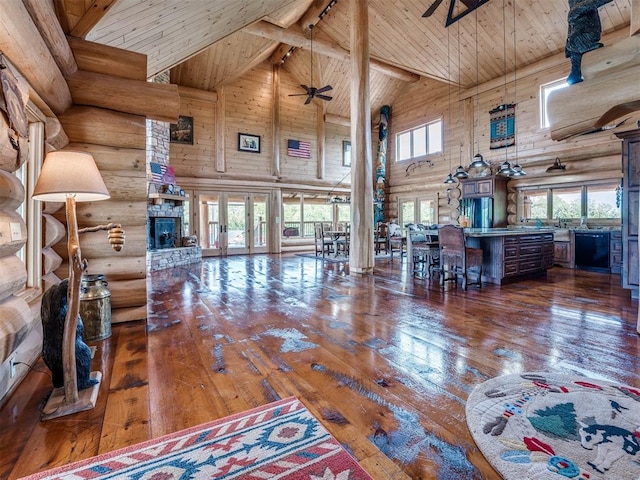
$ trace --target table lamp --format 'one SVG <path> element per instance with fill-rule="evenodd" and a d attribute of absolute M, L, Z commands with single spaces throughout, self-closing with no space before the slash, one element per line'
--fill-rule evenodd
<path fill-rule="evenodd" d="M 82 273 L 85 267 L 81 257 L 76 211 L 76 202 L 98 201 L 111 198 L 92 156 L 86 153 L 71 151 L 56 151 L 47 154 L 32 196 L 36 201 L 65 202 L 68 237 L 69 276 L 67 300 L 68 304 L 63 333 L 62 357 L 64 388 L 55 389 L 43 411 L 43 419 L 53 418 L 91 409 L 96 403 L 101 372 L 91 372 L 91 377 L 98 381 L 95 385 L 79 392 L 77 382 L 76 355 L 75 345 L 80 303 L 80 286 Z"/>

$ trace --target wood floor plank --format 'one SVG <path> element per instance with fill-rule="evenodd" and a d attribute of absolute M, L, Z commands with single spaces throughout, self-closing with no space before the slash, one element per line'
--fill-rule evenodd
<path fill-rule="evenodd" d="M 638 302 L 622 289 L 617 275 L 553 268 L 543 277 L 501 286 L 491 284 L 463 291 L 458 284 L 440 288 L 437 279 L 416 279 L 407 272 L 406 262 L 376 259 L 375 275 L 348 275 L 348 264 L 324 262 L 294 255 L 258 255 L 206 259 L 199 264 L 150 273 L 147 323 L 113 325 L 113 337 L 100 343 L 94 365 L 106 374 L 95 410 L 41 424 L 38 410 L 50 390 L 48 376 L 33 371 L 0 409 L 0 478 L 13 478 L 165 434 L 290 396 L 296 396 L 376 479 L 500 478 L 476 447 L 466 424 L 465 401 L 475 386 L 496 375 L 533 371 L 574 373 L 640 386 L 639 338 L 635 330 Z"/>

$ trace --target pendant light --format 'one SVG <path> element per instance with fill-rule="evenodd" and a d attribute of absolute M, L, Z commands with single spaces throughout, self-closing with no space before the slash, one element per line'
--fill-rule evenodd
<path fill-rule="evenodd" d="M 506 105 L 508 102 L 507 71 L 507 62 L 506 55 L 507 57 L 506 47 L 507 43 L 506 38 L 506 19 L 505 8 L 506 10 L 505 0 L 503 0 L 502 12 L 503 16 L 503 44 L 504 48 L 503 51 L 504 73 L 504 104 Z M 507 177 L 511 176 L 515 173 L 512 167 L 511 162 L 508 161 L 508 143 L 509 142 L 505 141 L 505 161 L 501 165 L 498 174 Z"/>
<path fill-rule="evenodd" d="M 517 45 L 516 40 L 516 11 L 515 0 L 513 3 L 513 35 L 514 57 L 514 137 L 515 157 L 513 167 L 512 165 L 513 173 L 509 176 L 514 177 L 520 177 L 526 175 L 526 173 L 522 167 L 518 162 L 518 154 L 517 131 L 515 123 L 515 110 L 517 106 L 517 60 L 516 49 Z"/>
<path fill-rule="evenodd" d="M 480 152 L 479 143 L 479 68 L 478 33 L 478 8 L 475 11 L 475 36 L 476 58 L 476 123 L 475 127 L 477 151 L 472 160 L 468 168 L 484 168 L 490 166 L 484 159 Z"/>
<path fill-rule="evenodd" d="M 461 111 L 461 78 L 460 74 L 461 70 L 460 66 L 461 64 L 460 34 L 460 22 L 457 25 L 457 36 L 458 58 L 458 74 L 457 78 L 458 86 L 458 124 L 462 118 Z M 468 174 L 466 170 L 462 164 L 462 144 L 460 144 L 459 151 L 459 165 L 454 173 L 454 177 L 458 179 L 464 179 L 468 178 Z"/>
<path fill-rule="evenodd" d="M 448 68 L 448 128 L 450 132 L 452 130 L 451 113 L 451 86 L 450 45 L 450 36 L 448 28 L 447 31 L 447 46 Z M 451 172 L 452 166 L 451 157 L 451 148 L 448 148 L 449 152 L 448 154 L 449 158 L 449 173 L 445 179 L 443 183 L 448 185 L 455 184 L 457 181 L 453 176 Z"/>

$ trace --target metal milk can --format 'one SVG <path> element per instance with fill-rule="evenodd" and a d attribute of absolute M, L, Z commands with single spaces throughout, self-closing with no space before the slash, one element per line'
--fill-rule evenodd
<path fill-rule="evenodd" d="M 108 288 L 108 283 L 105 279 L 105 275 L 99 274 L 93 275 L 83 275 L 81 279 L 80 296 L 80 313 L 84 326 L 84 341 L 95 341 L 102 340 L 111 336 L 111 294 Z"/>

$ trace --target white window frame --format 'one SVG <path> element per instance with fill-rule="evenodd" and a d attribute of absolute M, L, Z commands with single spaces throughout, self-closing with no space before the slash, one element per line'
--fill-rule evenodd
<path fill-rule="evenodd" d="M 550 126 L 548 118 L 548 102 L 550 94 L 555 91 L 565 88 L 569 86 L 565 78 L 563 78 L 541 85 L 539 94 L 540 104 L 539 108 L 540 114 L 540 129 L 548 129 Z"/>
<path fill-rule="evenodd" d="M 429 156 L 442 154 L 444 143 L 444 127 L 442 118 L 437 119 L 404 131 L 398 132 L 395 136 L 395 162 L 402 162 L 414 160 L 418 158 L 424 158 Z M 429 126 L 439 124 L 440 128 L 440 149 L 436 151 L 430 151 L 429 142 Z M 415 152 L 414 142 L 415 132 L 425 129 L 425 139 L 426 143 L 425 148 L 426 154 L 417 155 L 413 153 Z M 401 135 L 410 134 L 410 156 L 402 159 L 399 158 L 399 142 Z"/>

